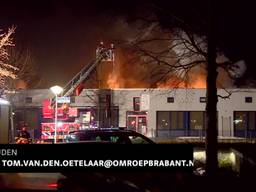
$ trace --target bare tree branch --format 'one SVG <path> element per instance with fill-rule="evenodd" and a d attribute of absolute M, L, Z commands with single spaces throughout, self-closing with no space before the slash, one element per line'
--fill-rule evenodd
<path fill-rule="evenodd" d="M 8 63 L 9 56 L 8 47 L 13 46 L 14 46 L 13 42 L 11 41 L 13 40 L 11 36 L 15 31 L 16 28 L 13 25 L 11 28 L 10 27 L 6 33 L 4 33 L 0 34 L 0 88 L 5 89 L 7 88 L 4 82 L 5 82 L 5 79 L 8 78 L 14 79 L 17 77 L 16 73 L 18 70 L 18 68 L 13 66 Z"/>

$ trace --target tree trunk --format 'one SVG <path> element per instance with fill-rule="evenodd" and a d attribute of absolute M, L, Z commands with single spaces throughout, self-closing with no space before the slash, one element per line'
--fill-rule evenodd
<path fill-rule="evenodd" d="M 214 6 L 211 6 L 210 9 L 209 21 L 208 42 L 208 47 L 207 70 L 207 87 L 206 94 L 207 98 L 206 109 L 206 120 L 207 124 L 206 137 L 206 174 L 209 176 L 215 176 L 217 172 L 218 167 L 217 148 L 217 94 L 216 81 L 218 73 L 217 74 L 216 53 L 216 45 L 215 26 L 214 21 L 213 10 L 212 10 Z"/>

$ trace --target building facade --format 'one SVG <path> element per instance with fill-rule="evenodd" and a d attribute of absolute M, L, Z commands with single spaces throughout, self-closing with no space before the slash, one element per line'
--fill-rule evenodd
<path fill-rule="evenodd" d="M 76 110 L 70 117 L 65 119 L 62 123 L 68 124 L 73 122 L 78 123 L 81 129 L 100 127 L 120 127 L 135 130 L 149 137 L 157 137 L 161 138 L 201 136 L 205 136 L 206 122 L 205 117 L 206 93 L 206 89 L 120 89 L 108 90 L 84 89 L 79 96 L 75 96 L 71 97 L 68 106 Z M 225 137 L 256 137 L 256 89 L 223 90 L 219 89 L 218 94 L 224 96 L 228 95 L 227 91 L 232 93 L 230 97 L 226 99 L 219 98 L 217 106 L 218 128 L 218 135 Z M 44 118 L 43 109 L 43 101 L 55 97 L 49 90 L 26 90 L 17 92 L 13 97 L 13 104 L 15 108 L 15 124 L 17 128 L 19 120 L 28 122 L 32 135 L 36 138 L 40 137 L 43 123 L 48 124 L 53 120 Z"/>

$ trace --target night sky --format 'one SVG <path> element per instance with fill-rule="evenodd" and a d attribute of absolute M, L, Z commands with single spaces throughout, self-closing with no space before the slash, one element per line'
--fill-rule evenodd
<path fill-rule="evenodd" d="M 102 1 L 98 0 L 94 1 L 58 0 L 39 0 L 35 1 L 23 0 L 9 0 L 5 2 L 1 2 L 0 11 L 0 29 L 6 29 L 12 25 L 18 26 L 14 38 L 15 44 L 21 46 L 30 48 L 34 57 L 35 61 L 39 66 L 39 72 L 44 80 L 43 87 L 47 88 L 55 84 L 64 85 L 86 64 L 94 58 L 96 48 L 99 42 L 103 41 L 107 43 L 116 42 L 117 40 L 129 38 L 132 32 L 131 16 L 140 13 L 147 13 L 146 4 L 148 5 L 150 1 L 137 0 L 122 1 L 118 0 Z M 235 61 L 243 59 L 247 64 L 247 72 L 244 79 L 251 77 L 255 78 L 254 56 L 255 54 L 255 31 L 254 27 L 255 11 L 253 5 L 247 4 L 243 1 L 237 1 L 224 2 L 219 1 L 214 8 L 217 20 L 217 28 L 219 43 L 221 48 L 229 58 Z M 194 8 L 197 12 L 195 18 L 199 16 L 203 17 L 207 10 L 200 11 L 200 1 L 181 1 L 165 1 L 177 7 L 176 11 L 188 17 L 193 17 L 192 12 Z M 119 26 L 123 21 L 127 22 L 125 26 Z"/>

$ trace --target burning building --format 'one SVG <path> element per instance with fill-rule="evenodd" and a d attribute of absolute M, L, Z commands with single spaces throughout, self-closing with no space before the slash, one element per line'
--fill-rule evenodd
<path fill-rule="evenodd" d="M 66 118 L 61 118 L 63 111 L 58 111 L 59 120 L 58 125 L 60 130 L 64 131 L 64 129 L 70 130 L 75 128 L 82 129 L 104 127 L 121 127 L 130 130 L 134 130 L 143 134 L 149 137 L 163 138 L 186 137 L 205 137 L 206 123 L 205 119 L 206 89 L 114 89 L 110 90 L 84 89 L 79 96 L 72 97 L 69 104 L 71 111 L 66 112 Z M 231 89 L 227 91 L 233 92 L 229 99 L 219 99 L 217 109 L 218 123 L 218 135 L 221 137 L 256 137 L 256 110 L 256 106 L 254 101 L 256 98 L 256 89 L 243 89 L 239 90 Z M 46 113 L 43 103 L 47 94 L 50 99 L 52 96 L 49 90 L 23 90 L 16 94 L 14 98 L 15 112 L 16 121 L 21 119 L 31 123 L 30 127 L 34 133 L 34 138 L 45 138 L 43 134 L 47 126 L 49 129 L 53 125 Z M 227 94 L 225 90 L 219 89 L 218 94 L 223 95 Z"/>
<path fill-rule="evenodd" d="M 144 66 L 138 60 L 126 63 L 122 57 L 115 58 L 113 54 L 113 47 L 109 48 L 101 47 L 97 50 L 96 58 L 91 62 L 83 67 L 68 83 L 62 93 L 62 99 L 65 98 L 66 102 L 54 101 L 54 97 L 49 90 L 25 90 L 17 92 L 13 97 L 12 102 L 15 108 L 15 122 L 24 121 L 30 122 L 31 131 L 34 138 L 49 139 L 53 139 L 55 129 L 54 112 L 57 110 L 57 115 L 58 121 L 57 127 L 58 139 L 63 139 L 68 132 L 74 130 L 93 128 L 120 127 L 130 130 L 134 130 L 143 134 L 149 137 L 157 137 L 161 138 L 178 137 L 205 136 L 206 124 L 205 110 L 206 100 L 206 74 L 199 68 L 194 68 L 189 75 L 185 77 L 176 73 L 169 74 L 160 82 L 148 73 L 150 69 Z M 255 106 L 253 101 L 256 96 L 256 90 L 252 89 L 246 90 L 241 90 L 231 89 L 227 92 L 233 92 L 228 100 L 219 100 L 217 108 L 218 124 L 218 135 L 225 137 L 255 137 L 256 133 L 255 129 L 256 115 Z M 87 82 L 89 75 L 95 71 L 97 74 L 98 85 L 96 89 L 85 89 L 83 84 Z M 221 89 L 218 85 L 218 95 L 225 95 L 227 90 Z M 52 106 L 53 101 L 57 103 L 57 109 Z M 146 79 L 141 77 L 141 74 L 148 74 Z M 159 72 L 166 69 L 160 68 Z M 130 55 L 125 55 L 127 59 Z M 129 87 L 137 87 L 136 89 Z"/>

